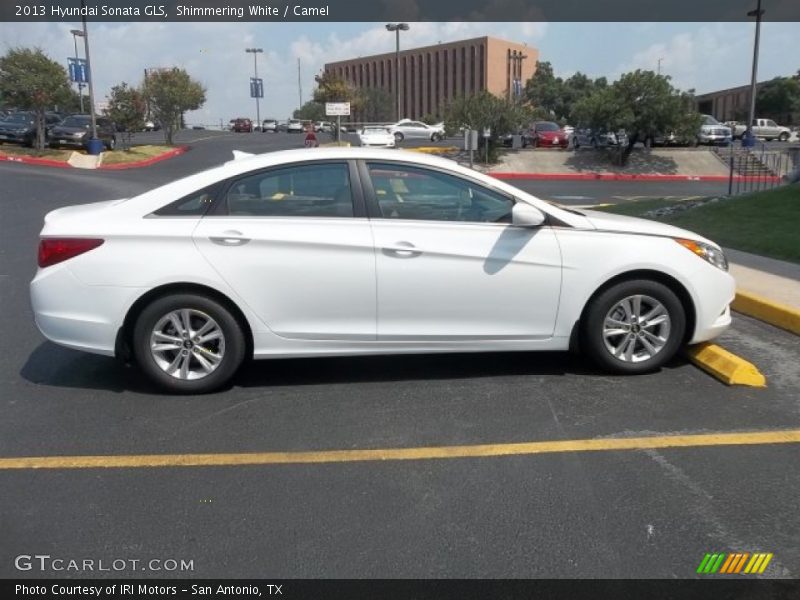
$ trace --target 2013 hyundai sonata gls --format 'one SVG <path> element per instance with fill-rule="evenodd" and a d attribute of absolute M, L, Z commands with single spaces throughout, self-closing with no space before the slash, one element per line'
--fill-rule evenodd
<path fill-rule="evenodd" d="M 720 247 L 693 233 L 655 222 L 556 206 L 448 160 L 402 151 L 332 148 L 246 156 L 131 198 L 63 208 L 47 214 L 41 236 L 37 272 L 30 289 L 37 325 L 47 338 L 66 347 L 133 359 L 154 382 L 171 391 L 191 393 L 214 390 L 229 381 L 245 358 L 448 352 L 566 350 L 576 343 L 601 366 L 612 372 L 641 373 L 665 364 L 683 344 L 711 340 L 729 325 L 734 283 Z"/>

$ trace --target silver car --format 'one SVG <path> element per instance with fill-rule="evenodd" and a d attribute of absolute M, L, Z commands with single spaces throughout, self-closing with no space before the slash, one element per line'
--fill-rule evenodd
<path fill-rule="evenodd" d="M 444 128 L 443 124 L 431 125 L 418 121 L 414 121 L 409 119 L 404 119 L 391 126 L 391 130 L 396 142 L 400 142 L 406 139 L 424 139 L 432 141 L 437 141 L 444 138 Z"/>

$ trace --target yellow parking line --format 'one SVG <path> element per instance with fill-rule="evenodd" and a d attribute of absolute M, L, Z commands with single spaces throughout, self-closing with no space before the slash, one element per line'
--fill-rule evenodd
<path fill-rule="evenodd" d="M 296 464 L 308 464 L 465 458 L 478 458 L 572 452 L 614 451 L 671 448 L 686 448 L 716 446 L 784 444 L 800 443 L 800 429 L 753 432 L 676 435 L 618 438 L 586 439 L 478 445 L 404 448 L 250 453 L 140 455 L 23 457 L 0 459 L 0 470 L 27 469 L 155 468 L 167 467 L 230 466 Z"/>

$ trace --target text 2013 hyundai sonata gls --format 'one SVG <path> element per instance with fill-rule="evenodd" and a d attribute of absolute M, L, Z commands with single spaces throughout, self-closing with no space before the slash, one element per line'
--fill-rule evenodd
<path fill-rule="evenodd" d="M 720 247 L 693 233 L 655 222 L 559 207 L 450 161 L 409 152 L 356 148 L 287 151 L 244 157 L 131 198 L 63 208 L 47 214 L 41 236 L 37 272 L 30 289 L 37 326 L 50 341 L 89 352 L 132 358 L 154 382 L 173 392 L 206 392 L 227 383 L 245 358 L 448 352 L 566 350 L 576 344 L 603 368 L 619 373 L 640 373 L 660 367 L 683 345 L 713 338 L 729 325 L 734 283 Z"/>

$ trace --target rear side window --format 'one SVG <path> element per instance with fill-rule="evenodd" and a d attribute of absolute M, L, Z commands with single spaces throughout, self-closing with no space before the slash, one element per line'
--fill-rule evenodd
<path fill-rule="evenodd" d="M 218 186 L 214 185 L 188 195 L 165 206 L 153 212 L 154 215 L 161 216 L 202 216 L 206 214 L 215 199 Z"/>
<path fill-rule="evenodd" d="M 232 216 L 275 217 L 353 217 L 354 213 L 348 163 L 322 163 L 301 165 L 271 170 L 235 180 L 225 195 L 222 213 Z"/>

